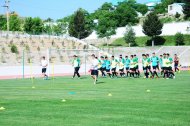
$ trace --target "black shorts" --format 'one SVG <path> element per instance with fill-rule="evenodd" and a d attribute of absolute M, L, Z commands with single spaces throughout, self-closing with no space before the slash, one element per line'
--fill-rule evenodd
<path fill-rule="evenodd" d="M 151 70 L 151 66 L 147 66 L 147 69 Z"/>
<path fill-rule="evenodd" d="M 91 70 L 91 75 L 94 75 L 98 76 L 98 70 Z"/>
<path fill-rule="evenodd" d="M 129 69 L 129 67 L 126 67 L 127 72 Z"/>
<path fill-rule="evenodd" d="M 46 73 L 46 68 L 42 68 L 42 73 Z"/>
<path fill-rule="evenodd" d="M 177 68 L 178 67 L 178 63 L 174 63 L 174 67 Z"/>
<path fill-rule="evenodd" d="M 159 66 L 152 66 L 152 67 L 155 71 L 158 67 Z"/>
<path fill-rule="evenodd" d="M 145 67 L 143 65 L 142 69 L 145 70 Z"/>
<path fill-rule="evenodd" d="M 109 73 L 110 71 L 110 69 L 106 69 L 106 72 Z"/>
<path fill-rule="evenodd" d="M 131 71 L 135 71 L 135 68 L 130 68 Z"/>
<path fill-rule="evenodd" d="M 159 69 L 159 65 L 157 65 L 156 68 Z"/>
<path fill-rule="evenodd" d="M 169 69 L 167 70 L 172 71 L 172 67 L 171 66 L 167 68 Z"/>
<path fill-rule="evenodd" d="M 143 66 L 143 71 L 147 71 L 148 67 L 148 66 L 144 67 Z"/>
<path fill-rule="evenodd" d="M 162 67 L 163 70 L 167 70 L 167 67 Z"/>
<path fill-rule="evenodd" d="M 135 65 L 135 69 L 138 70 L 139 68 L 138 64 L 136 67 Z"/>
<path fill-rule="evenodd" d="M 111 71 L 115 72 L 116 70 L 116 68 L 112 68 Z"/>
<path fill-rule="evenodd" d="M 119 69 L 120 72 L 124 72 L 124 67 L 123 69 Z"/>
<path fill-rule="evenodd" d="M 107 69 L 105 67 L 101 67 L 100 69 L 101 71 L 105 71 Z"/>

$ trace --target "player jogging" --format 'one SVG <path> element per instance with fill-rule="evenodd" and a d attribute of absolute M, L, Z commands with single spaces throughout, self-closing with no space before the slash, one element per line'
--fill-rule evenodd
<path fill-rule="evenodd" d="M 145 77 L 143 78 L 149 78 L 148 67 L 149 64 L 148 61 L 146 54 L 142 54 L 142 64 Z"/>
<path fill-rule="evenodd" d="M 180 72 L 179 67 L 178 69 L 179 65 L 179 57 L 177 55 L 176 53 L 174 56 L 174 68 L 176 73 L 177 71 Z"/>
<path fill-rule="evenodd" d="M 98 58 L 97 60 L 94 54 L 90 55 L 92 56 L 92 60 L 91 71 L 91 77 L 93 78 L 94 82 L 95 85 L 97 83 L 98 73 L 98 65 L 99 63 Z"/>
<path fill-rule="evenodd" d="M 46 61 L 45 56 L 43 56 L 41 62 L 42 69 L 42 73 L 44 80 L 47 80 L 48 79 L 48 75 L 47 77 L 46 72 L 48 64 L 47 59 Z"/>
<path fill-rule="evenodd" d="M 105 59 L 106 69 L 106 73 L 110 76 L 108 77 L 112 78 L 112 76 L 110 72 L 111 62 L 106 55 Z"/>
<path fill-rule="evenodd" d="M 114 56 L 112 56 L 111 65 L 112 78 L 113 77 L 115 76 L 116 78 L 117 76 L 116 68 L 118 64 L 117 58 L 116 60 Z"/>
<path fill-rule="evenodd" d="M 173 60 L 170 56 L 168 52 L 166 56 L 167 58 L 168 63 L 167 61 L 168 71 L 168 77 L 173 78 L 175 79 L 175 75 L 173 69 L 172 68 Z"/>
<path fill-rule="evenodd" d="M 106 64 L 105 60 L 103 56 L 101 56 L 100 63 L 101 63 L 101 67 L 100 70 L 102 74 L 102 77 L 106 77 L 105 71 L 106 69 Z"/>
<path fill-rule="evenodd" d="M 146 54 L 147 61 L 148 63 L 148 68 L 147 66 L 148 71 L 151 73 L 151 77 L 153 73 L 152 74 L 151 65 L 151 60 L 149 56 L 149 54 Z"/>
<path fill-rule="evenodd" d="M 163 68 L 163 55 L 160 55 L 159 62 L 159 63 L 161 70 L 161 74 L 162 76 L 164 71 Z"/>
<path fill-rule="evenodd" d="M 159 77 L 156 70 L 158 67 L 159 58 L 154 54 L 156 53 L 152 53 L 152 55 L 151 59 L 153 71 L 152 78 L 154 78 L 155 74 L 158 79 Z"/>
<path fill-rule="evenodd" d="M 133 55 L 131 55 L 130 58 L 130 77 L 134 77 L 135 71 L 135 64 Z"/>
<path fill-rule="evenodd" d="M 136 55 L 135 53 L 134 58 L 135 67 L 135 71 L 136 77 L 139 77 L 140 76 L 139 65 L 138 66 L 139 61 L 137 60 L 139 60 L 137 56 Z"/>
<path fill-rule="evenodd" d="M 130 58 L 129 60 L 128 56 L 125 56 L 125 66 L 127 78 L 129 76 L 130 72 Z"/>
<path fill-rule="evenodd" d="M 79 71 L 81 64 L 81 62 L 79 58 L 75 55 L 74 54 L 72 64 L 74 68 L 74 73 L 72 78 L 76 77 L 74 76 L 77 75 L 79 79 L 80 77 Z"/>
<path fill-rule="evenodd" d="M 124 70 L 125 64 L 125 60 L 121 57 L 123 56 L 120 56 L 119 61 L 119 73 L 121 77 L 124 77 L 125 75 Z"/>

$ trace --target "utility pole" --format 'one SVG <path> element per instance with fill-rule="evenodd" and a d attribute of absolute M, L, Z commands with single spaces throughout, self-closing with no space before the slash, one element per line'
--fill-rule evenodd
<path fill-rule="evenodd" d="M 7 31 L 9 31 L 9 3 L 10 1 L 9 0 L 5 0 L 5 4 L 6 5 L 2 6 L 6 8 L 6 12 L 7 24 Z"/>

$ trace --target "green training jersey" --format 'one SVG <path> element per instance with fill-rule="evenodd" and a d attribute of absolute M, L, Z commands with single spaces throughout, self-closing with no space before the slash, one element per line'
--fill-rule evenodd
<path fill-rule="evenodd" d="M 80 59 L 78 58 L 76 59 L 74 59 L 73 62 L 73 66 L 76 67 L 80 67 Z"/>

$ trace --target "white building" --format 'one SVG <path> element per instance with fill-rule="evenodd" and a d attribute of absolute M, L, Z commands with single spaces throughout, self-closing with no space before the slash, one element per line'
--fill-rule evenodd
<path fill-rule="evenodd" d="M 145 3 L 149 10 L 153 10 L 156 5 L 162 2 L 160 1 L 162 0 L 147 0 L 149 1 Z"/>
<path fill-rule="evenodd" d="M 174 3 L 170 5 L 168 5 L 168 14 L 171 15 L 175 15 L 176 13 L 183 14 L 183 5 L 185 4 L 181 3 Z"/>

